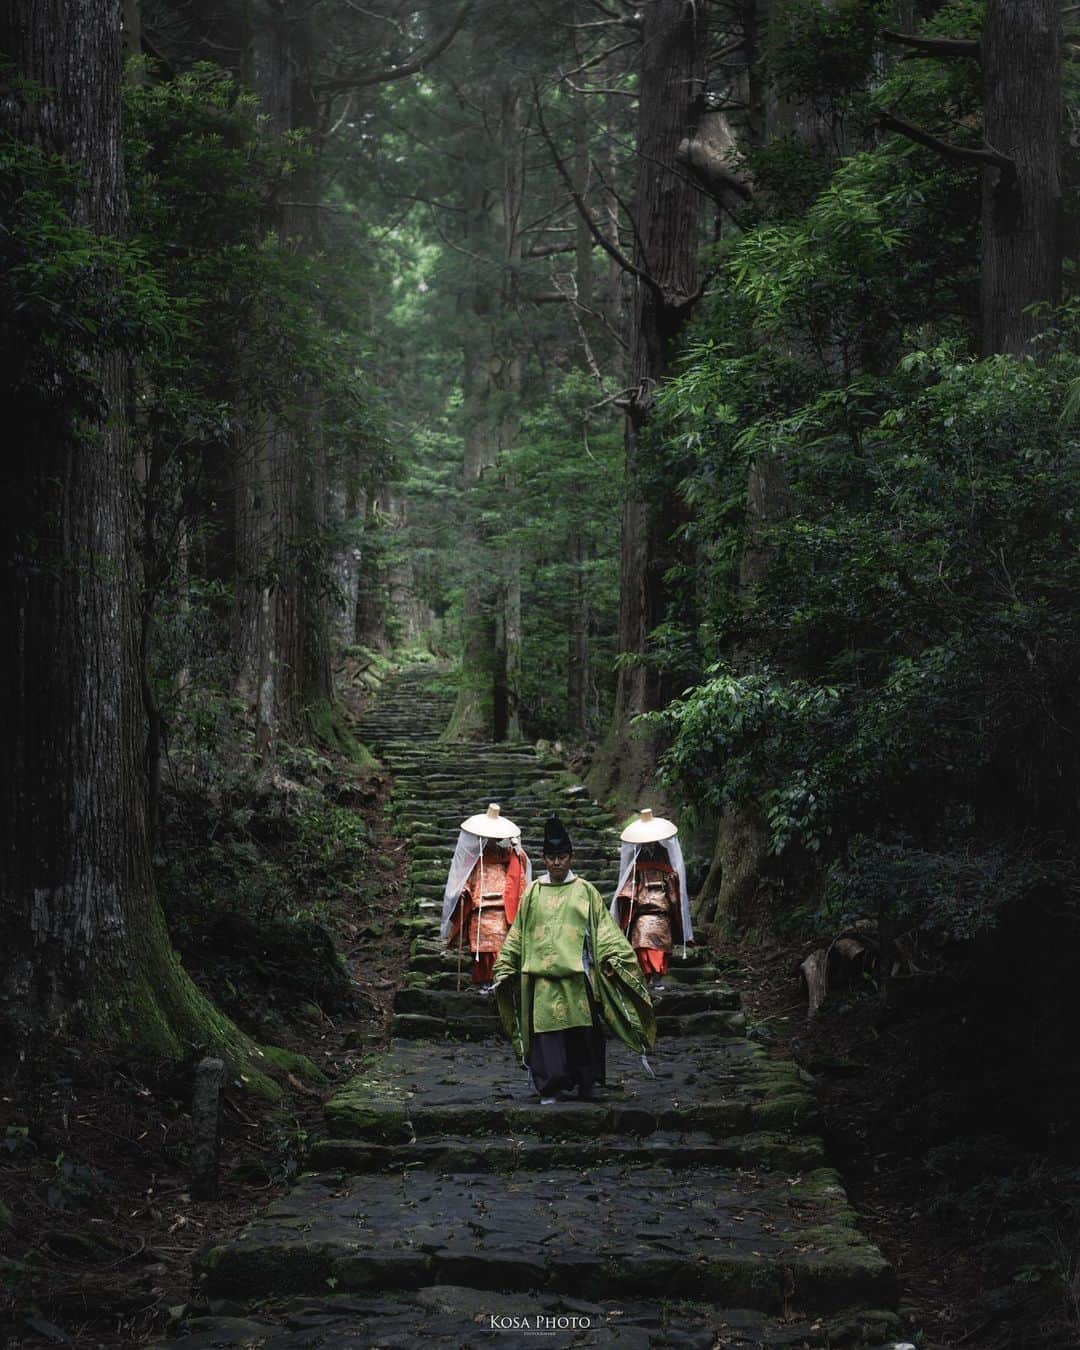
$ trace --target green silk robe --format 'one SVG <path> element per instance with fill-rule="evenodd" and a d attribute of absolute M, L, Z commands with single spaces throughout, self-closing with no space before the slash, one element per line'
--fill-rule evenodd
<path fill-rule="evenodd" d="M 591 1025 L 591 1012 L 584 982 L 588 979 L 606 1026 L 636 1052 L 642 1053 L 653 1048 L 656 1034 L 654 1011 L 633 949 L 615 923 L 599 891 L 581 877 L 558 884 L 536 880 L 526 889 L 516 916 L 494 966 L 493 977 L 501 1020 L 523 1062 L 527 1058 L 531 1029 L 541 1032 Z M 587 934 L 591 968 L 586 974 L 583 953 Z M 526 1010 L 533 1009 L 532 1028 Z"/>

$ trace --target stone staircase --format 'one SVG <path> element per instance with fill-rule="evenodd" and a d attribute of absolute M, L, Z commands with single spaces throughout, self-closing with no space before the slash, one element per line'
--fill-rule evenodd
<path fill-rule="evenodd" d="M 540 1106 L 496 1023 L 495 1009 L 468 983 L 468 965 L 437 942 L 442 889 L 460 821 L 495 800 L 522 828 L 525 847 L 539 865 L 543 820 L 557 808 L 575 843 L 575 869 L 608 893 L 617 879 L 617 823 L 554 758 L 529 746 L 439 743 L 453 695 L 414 667 L 386 686 L 360 731 L 393 775 L 391 814 L 409 850 L 411 894 L 398 923 L 412 935 L 410 963 L 395 1000 L 390 1048 L 366 1056 L 361 1073 L 325 1106 L 326 1135 L 312 1150 L 308 1173 L 236 1240 L 205 1253 L 201 1274 L 215 1316 L 194 1320 L 173 1347 L 243 1346 L 534 1346 L 883 1346 L 896 1329 L 894 1272 L 862 1234 L 817 1136 L 815 1099 L 793 1062 L 774 1059 L 747 1037 L 737 998 L 704 948 L 675 961 L 658 1006 L 659 1041 L 650 1080 L 631 1053 L 609 1040 L 607 1100 Z"/>

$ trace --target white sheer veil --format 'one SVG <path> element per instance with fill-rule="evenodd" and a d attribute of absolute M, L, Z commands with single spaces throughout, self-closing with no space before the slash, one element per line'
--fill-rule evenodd
<path fill-rule="evenodd" d="M 684 956 L 686 943 L 693 941 L 693 934 L 685 864 L 677 835 L 657 842 L 667 853 L 669 863 L 675 871 L 679 882 L 680 904 L 682 924 Z M 620 850 L 620 873 L 619 880 L 610 905 L 610 912 L 617 920 L 618 898 L 629 881 L 636 867 L 641 845 L 622 842 Z"/>
<path fill-rule="evenodd" d="M 460 829 L 444 890 L 440 935 L 444 942 L 448 939 L 453 915 L 462 891 L 482 853 L 485 840 L 480 836 Z"/>
<path fill-rule="evenodd" d="M 449 936 L 453 915 L 462 891 L 481 856 L 486 841 L 483 837 L 460 829 L 444 890 L 440 932 L 441 939 L 445 942 Z M 526 855 L 522 854 L 525 864 L 526 885 L 532 881 L 531 862 Z M 512 847 L 520 850 L 520 839 L 515 837 L 509 841 Z"/>

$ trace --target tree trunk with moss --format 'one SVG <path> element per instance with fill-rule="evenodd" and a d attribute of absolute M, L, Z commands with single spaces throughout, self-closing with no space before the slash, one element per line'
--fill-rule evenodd
<path fill-rule="evenodd" d="M 702 193 L 678 160 L 679 147 L 692 132 L 703 108 L 706 47 L 705 4 L 679 0 L 657 0 L 642 12 L 642 69 L 639 80 L 638 169 L 634 263 L 636 269 L 628 384 L 631 388 L 625 438 L 626 483 L 622 523 L 620 566 L 619 666 L 613 726 L 589 776 L 594 792 L 634 805 L 643 786 L 651 782 L 657 765 L 655 741 L 631 728 L 635 716 L 659 709 L 670 695 L 663 673 L 647 661 L 649 635 L 665 618 L 668 597 L 663 577 L 673 560 L 671 538 L 679 521 L 674 493 L 659 500 L 647 495 L 640 482 L 646 429 L 658 385 L 664 378 L 698 296 L 698 253 L 701 245 Z"/>
<path fill-rule="evenodd" d="M 272 1092 L 260 1050 L 201 996 L 173 953 L 154 890 L 147 827 L 144 724 L 140 687 L 134 472 L 124 418 L 127 370 L 121 353 L 104 351 L 83 366 L 98 396 L 96 411 L 76 416 L 56 402 L 20 417 L 10 428 L 0 501 L 3 622 L 11 643 L 0 693 L 8 763 L 0 781 L 0 813 L 7 841 L 0 855 L 0 900 L 4 937 L 0 952 L 0 1045 L 12 1071 L 32 1056 L 39 1036 L 82 1033 L 99 1045 L 180 1058 L 195 1044 L 220 1047 L 255 1085 Z M 41 97 L 6 101 L 4 119 L 13 136 L 83 167 L 67 205 L 77 222 L 100 234 L 122 235 L 126 217 L 120 122 L 121 0 L 50 0 L 11 7 L 0 27 L 0 44 L 20 77 L 42 89 Z"/>
<path fill-rule="evenodd" d="M 504 80 L 476 93 L 487 115 L 466 156 L 468 178 L 464 188 L 466 245 L 474 260 L 468 285 L 459 301 L 463 338 L 464 504 L 463 543 L 466 573 L 462 622 L 462 676 L 445 739 L 518 739 L 518 690 L 520 682 L 520 586 L 512 559 L 499 555 L 481 522 L 480 483 L 518 436 L 522 361 L 516 347 L 517 274 L 522 260 L 521 216 L 524 143 L 517 85 Z"/>
<path fill-rule="evenodd" d="M 237 690 L 254 711 L 258 749 L 269 754 L 280 732 L 337 719 L 330 657 L 329 556 L 324 556 L 329 493 L 323 413 L 317 394 L 298 389 L 290 406 L 253 409 L 236 453 L 237 561 L 234 648 Z M 251 80 L 271 128 L 277 133 L 317 131 L 318 107 L 313 93 L 312 36 L 305 12 L 264 14 L 251 28 Z M 279 203 L 277 231 L 283 245 L 310 257 L 321 247 L 318 216 L 319 180 L 317 161 L 308 161 L 294 173 L 287 184 L 287 201 Z M 273 316 L 265 313 L 258 322 L 273 325 Z M 258 343 L 251 356 L 258 363 Z"/>

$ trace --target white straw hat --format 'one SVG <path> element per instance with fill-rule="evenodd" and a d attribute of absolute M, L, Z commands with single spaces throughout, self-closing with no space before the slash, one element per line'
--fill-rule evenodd
<path fill-rule="evenodd" d="M 461 829 L 478 836 L 495 839 L 510 839 L 520 834 L 520 828 L 509 819 L 501 816 L 499 804 L 493 803 L 488 806 L 487 812 L 474 815 L 462 822 Z"/>
<path fill-rule="evenodd" d="M 642 808 L 639 813 L 639 818 L 626 827 L 619 836 L 623 842 L 633 844 L 642 844 L 661 841 L 677 834 L 677 826 L 670 820 L 655 816 L 650 808 Z"/>

